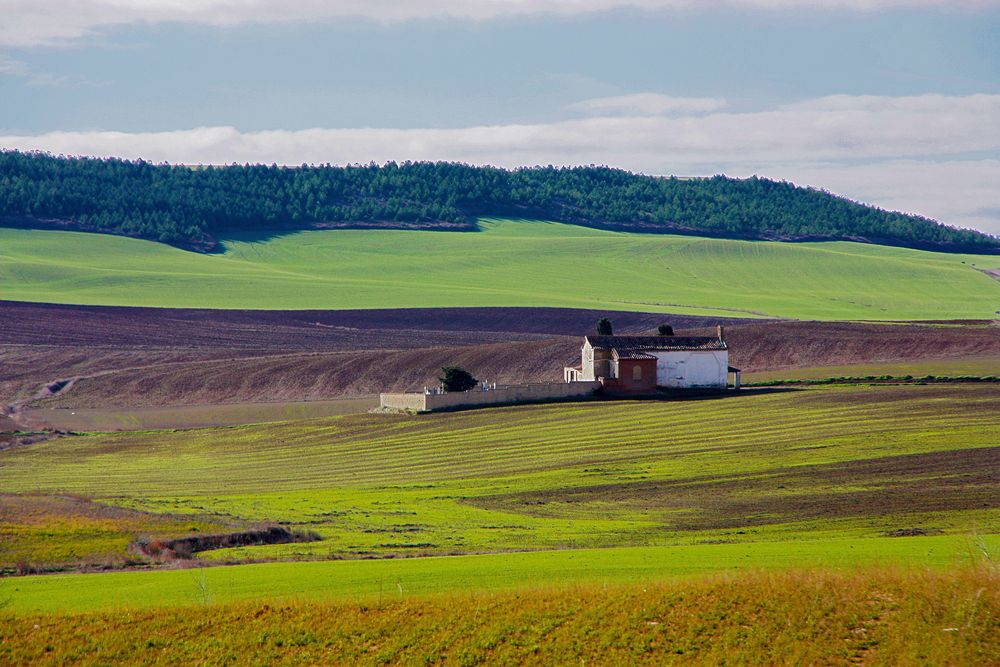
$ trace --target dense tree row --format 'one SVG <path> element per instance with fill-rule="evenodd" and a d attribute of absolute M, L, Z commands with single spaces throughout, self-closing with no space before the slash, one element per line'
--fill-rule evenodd
<path fill-rule="evenodd" d="M 211 247 L 213 238 L 229 230 L 263 230 L 312 226 L 322 223 L 474 228 L 477 215 L 518 215 L 615 229 L 688 232 L 727 237 L 771 239 L 845 238 L 919 247 L 984 249 L 1000 247 L 1000 240 L 977 232 L 952 228 L 925 218 L 886 211 L 813 190 L 761 178 L 733 179 L 719 176 L 705 179 L 657 178 L 604 167 L 498 169 L 451 163 L 411 163 L 338 167 L 327 165 L 290 168 L 260 165 L 205 167 L 157 165 L 141 161 L 58 157 L 36 153 L 0 152 L 0 214 L 3 224 L 45 224 L 37 221 L 58 221 L 78 228 L 136 236 L 191 247 Z"/>

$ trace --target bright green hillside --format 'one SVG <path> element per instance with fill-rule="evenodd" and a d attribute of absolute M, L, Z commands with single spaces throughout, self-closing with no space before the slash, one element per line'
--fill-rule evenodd
<path fill-rule="evenodd" d="M 280 309 L 464 306 L 551 306 L 738 315 L 747 314 L 816 319 L 892 319 L 989 318 L 1000 306 L 1000 283 L 973 268 L 1000 267 L 1000 257 L 947 254 L 844 242 L 790 244 L 609 232 L 566 225 L 487 220 L 481 233 L 404 231 L 305 231 L 265 241 L 229 241 L 224 255 L 201 255 L 146 241 L 82 233 L 0 229 L 0 296 L 4 299 L 85 304 Z"/>

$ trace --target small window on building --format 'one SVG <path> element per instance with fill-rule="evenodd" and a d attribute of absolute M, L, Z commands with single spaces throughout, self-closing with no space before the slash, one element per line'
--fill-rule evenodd
<path fill-rule="evenodd" d="M 633 368 L 633 380 L 642 380 L 642 369 L 641 365 L 636 364 Z"/>

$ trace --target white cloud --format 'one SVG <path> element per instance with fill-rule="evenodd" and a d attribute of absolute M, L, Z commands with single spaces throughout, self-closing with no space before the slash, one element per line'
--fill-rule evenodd
<path fill-rule="evenodd" d="M 945 113 L 954 110 L 956 97 L 938 94 L 925 94 L 917 96 L 892 97 L 888 96 L 840 94 L 814 98 L 783 105 L 779 108 L 786 111 L 858 112 L 875 113 L 893 113 L 902 111 L 925 113 Z M 984 94 L 964 96 L 960 98 L 964 109 L 986 113 L 994 110 L 997 96 Z"/>
<path fill-rule="evenodd" d="M 739 175 L 759 174 L 813 185 L 890 208 L 914 211 L 952 223 L 1000 232 L 995 183 L 1000 180 L 1000 94 L 953 97 L 932 95 L 904 97 L 827 97 L 758 112 L 616 117 L 604 116 L 547 123 L 440 129 L 371 128 L 284 130 L 245 133 L 226 126 L 153 133 L 87 132 L 56 132 L 38 135 L 0 137 L 0 147 L 68 154 L 114 156 L 183 163 L 276 162 L 280 164 L 380 162 L 390 160 L 452 160 L 512 167 L 539 164 L 607 164 L 650 173 L 692 175 L 724 172 Z"/>
<path fill-rule="evenodd" d="M 675 97 L 653 93 L 640 93 L 626 95 L 588 99 L 570 105 L 567 109 L 595 115 L 658 115 L 682 113 L 706 113 L 719 110 L 726 106 L 726 102 L 723 98 Z"/>
<path fill-rule="evenodd" d="M 742 7 L 766 10 L 823 9 L 858 11 L 877 11 L 903 8 L 954 9 L 984 9 L 1000 7 L 999 0 L 818 0 L 343 0 L 141 0 L 0 0 L 0 46 L 58 45 L 75 41 L 103 27 L 141 23 L 182 22 L 228 27 L 242 23 L 271 23 L 359 18 L 385 22 L 443 18 L 482 20 L 538 14 L 574 15 L 626 8 L 653 11 L 712 7 Z"/>
<path fill-rule="evenodd" d="M 898 159 L 1000 151 L 1000 95 L 975 95 L 962 97 L 920 96 L 885 98 L 861 98 L 852 106 L 841 98 L 829 98 L 757 112 L 669 116 L 602 116 L 539 124 L 519 124 L 448 129 L 400 129 L 374 128 L 283 130 L 243 133 L 231 128 L 202 128 L 160 133 L 58 132 L 32 136 L 0 136 L 0 146 L 47 149 L 59 152 L 114 154 L 182 162 L 276 161 L 293 164 L 308 162 L 345 162 L 396 159 L 449 159 L 512 165 L 579 162 L 611 163 L 649 171 L 735 162 L 768 163 Z"/>

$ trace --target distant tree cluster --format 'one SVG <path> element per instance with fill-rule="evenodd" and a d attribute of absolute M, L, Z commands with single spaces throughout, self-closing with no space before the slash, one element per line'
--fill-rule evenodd
<path fill-rule="evenodd" d="M 337 167 L 329 165 L 292 167 L 245 165 L 206 167 L 158 165 L 142 161 L 66 157 L 8 151 L 0 153 L 0 224 L 69 224 L 76 228 L 141 237 L 188 247 L 210 248 L 217 236 L 229 232 L 313 227 L 321 224 L 474 229 L 476 217 L 489 215 L 537 218 L 619 230 L 689 233 L 734 238 L 791 240 L 810 239 L 850 239 L 917 247 L 965 250 L 1000 249 L 1000 240 L 975 231 L 955 229 L 925 218 L 880 210 L 815 190 L 761 178 L 737 179 L 722 177 L 687 179 L 651 177 L 605 167 L 539 167 L 510 170 L 453 163 L 408 162 Z"/>

